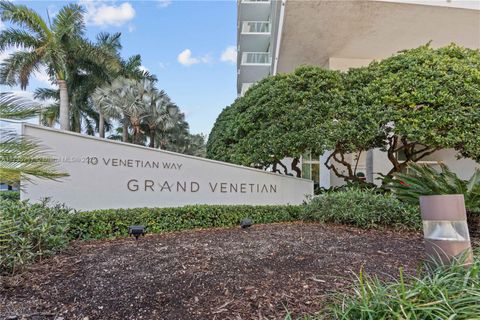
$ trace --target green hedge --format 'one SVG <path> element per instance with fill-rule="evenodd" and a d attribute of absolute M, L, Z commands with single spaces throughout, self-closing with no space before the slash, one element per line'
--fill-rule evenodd
<path fill-rule="evenodd" d="M 78 212 L 72 217 L 70 235 L 76 239 L 94 239 L 121 236 L 126 236 L 128 226 L 140 224 L 146 226 L 149 233 L 155 233 L 187 229 L 237 226 L 242 218 L 251 218 L 254 223 L 272 223 L 298 220 L 302 209 L 302 206 L 261 206 L 233 205 L 229 206 L 221 205 L 195 205 L 175 208 L 144 208 L 99 210 L 87 212 Z"/>
<path fill-rule="evenodd" d="M 300 218 L 307 221 L 314 221 L 344 224 L 366 229 L 391 227 L 396 229 L 421 230 L 421 218 L 418 206 L 409 205 L 401 202 L 393 196 L 389 194 L 380 194 L 373 190 L 348 189 L 344 191 L 326 193 L 315 197 L 305 206 Z"/>

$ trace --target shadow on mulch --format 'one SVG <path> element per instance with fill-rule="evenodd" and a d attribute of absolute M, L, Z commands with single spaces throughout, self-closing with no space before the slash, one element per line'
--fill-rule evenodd
<path fill-rule="evenodd" d="M 400 266 L 408 273 L 415 273 L 423 256 L 423 243 L 421 234 L 373 230 L 368 231 L 342 226 L 315 224 L 291 223 L 284 224 L 256 225 L 249 229 L 224 229 L 187 231 L 148 236 L 137 241 L 128 239 L 76 242 L 65 252 L 35 265 L 22 275 L 1 278 L 0 299 L 0 318 L 37 319 L 252 319 L 282 319 L 288 311 L 295 317 L 318 312 L 326 305 L 329 293 L 349 289 L 360 269 L 383 278 L 396 277 Z"/>

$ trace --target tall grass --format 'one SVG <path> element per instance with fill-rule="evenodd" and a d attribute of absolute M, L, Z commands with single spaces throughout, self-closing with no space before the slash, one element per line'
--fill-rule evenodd
<path fill-rule="evenodd" d="M 405 276 L 401 269 L 398 280 L 391 282 L 382 282 L 376 277 L 370 277 L 361 272 L 355 285 L 352 295 L 337 296 L 337 302 L 328 309 L 327 318 L 359 320 L 366 319 L 416 319 L 420 320 L 459 319 L 480 319 L 480 252 L 476 252 L 473 264 L 469 267 L 464 267 L 464 257 L 457 260 L 450 266 L 445 266 L 440 264 L 428 263 L 418 276 Z"/>

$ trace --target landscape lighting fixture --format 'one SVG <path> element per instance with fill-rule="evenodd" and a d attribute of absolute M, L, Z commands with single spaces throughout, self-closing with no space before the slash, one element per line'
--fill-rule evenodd
<path fill-rule="evenodd" d="M 465 255 L 465 263 L 470 264 L 473 260 L 473 256 L 468 229 L 464 199 L 464 195 L 433 195 L 420 197 L 420 206 L 424 233 L 425 247 L 427 255 L 445 264 L 450 263 L 452 259 L 460 256 Z"/>
<path fill-rule="evenodd" d="M 240 223 L 241 228 L 244 229 L 249 228 L 253 223 L 251 219 L 247 218 L 246 219 L 242 219 Z"/>
<path fill-rule="evenodd" d="M 128 228 L 128 232 L 129 236 L 134 236 L 137 241 L 140 236 L 144 236 L 146 232 L 145 231 L 145 226 L 137 225 L 135 226 L 129 226 Z"/>

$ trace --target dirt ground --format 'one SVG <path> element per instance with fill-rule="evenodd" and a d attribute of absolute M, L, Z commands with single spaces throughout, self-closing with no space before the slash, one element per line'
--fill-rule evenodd
<path fill-rule="evenodd" d="M 334 291 L 349 289 L 362 266 L 366 272 L 385 278 L 398 276 L 398 267 L 404 266 L 407 273 L 415 272 L 422 258 L 423 246 L 421 234 L 386 231 L 365 231 L 342 226 L 315 224 L 292 223 L 284 224 L 256 225 L 246 230 L 238 228 L 188 231 L 146 236 L 136 241 L 132 238 L 74 243 L 67 251 L 36 264 L 20 276 L 0 278 L 0 319 L 175 319 L 283 319 L 288 311 L 295 317 L 320 312 L 328 301 L 328 295 Z"/>

